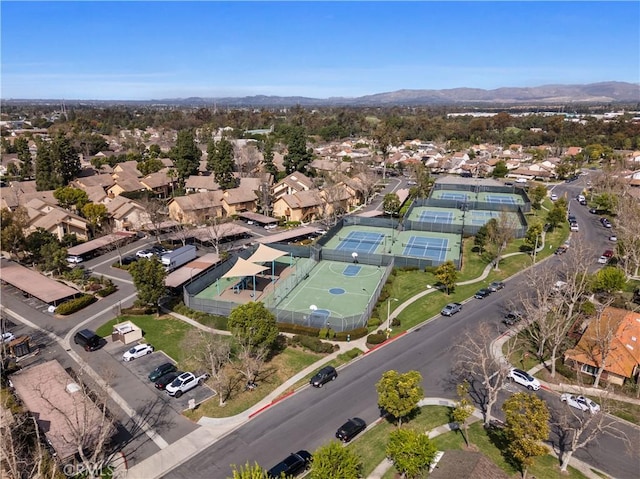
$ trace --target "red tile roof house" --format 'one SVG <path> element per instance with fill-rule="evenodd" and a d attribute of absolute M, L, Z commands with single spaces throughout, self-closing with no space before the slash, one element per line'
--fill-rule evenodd
<path fill-rule="evenodd" d="M 564 156 L 575 156 L 582 152 L 582 148 L 573 146 L 574 147 L 569 147 L 566 151 Z"/>
<path fill-rule="evenodd" d="M 589 375 L 596 376 L 598 369 L 604 365 L 601 378 L 613 384 L 621 385 L 627 380 L 637 377 L 640 370 L 640 313 L 612 307 L 608 307 L 603 311 L 599 321 L 592 319 L 575 348 L 565 351 L 564 361 L 576 370 Z M 608 355 L 603 342 L 600 338 L 611 337 Z M 603 349 L 606 357 L 602 361 Z"/>

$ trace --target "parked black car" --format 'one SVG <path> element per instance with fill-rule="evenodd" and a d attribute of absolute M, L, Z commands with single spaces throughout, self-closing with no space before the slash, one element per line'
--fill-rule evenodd
<path fill-rule="evenodd" d="M 487 288 L 481 288 L 483 289 L 478 290 L 474 296 L 475 298 L 479 299 L 483 299 L 492 293 L 491 289 Z"/>
<path fill-rule="evenodd" d="M 123 257 L 122 256 L 121 263 L 123 265 L 128 265 L 138 260 L 139 258 L 138 256 L 134 255 L 128 255 Z"/>
<path fill-rule="evenodd" d="M 359 433 L 366 429 L 366 425 L 365 421 L 360 418 L 355 417 L 350 419 L 339 428 L 336 433 L 336 438 L 346 443 L 353 439 Z"/>
<path fill-rule="evenodd" d="M 301 450 L 295 453 L 292 453 L 282 461 L 267 471 L 267 477 L 271 479 L 295 476 L 308 469 L 312 458 L 312 456 L 307 450 Z"/>
<path fill-rule="evenodd" d="M 165 388 L 175 380 L 179 375 L 184 373 L 181 371 L 175 371 L 164 375 L 155 381 L 155 387 L 160 390 L 165 390 Z"/>
<path fill-rule="evenodd" d="M 163 376 L 169 373 L 176 371 L 177 367 L 172 363 L 168 362 L 160 365 L 149 373 L 148 377 L 150 381 L 154 382 Z"/>
<path fill-rule="evenodd" d="M 330 366 L 325 366 L 313 376 L 310 380 L 310 384 L 315 387 L 321 387 L 327 382 L 335 380 L 338 376 L 337 372 L 334 367 Z"/>
<path fill-rule="evenodd" d="M 518 311 L 511 311 L 505 315 L 505 317 L 502 322 L 506 325 L 511 326 L 522 320 L 522 314 Z"/>

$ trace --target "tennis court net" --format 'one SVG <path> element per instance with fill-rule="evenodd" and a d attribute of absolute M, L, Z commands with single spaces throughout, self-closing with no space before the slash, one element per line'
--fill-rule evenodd
<path fill-rule="evenodd" d="M 418 248 L 431 250 L 436 251 L 449 251 L 452 249 L 451 248 L 426 244 L 408 243 L 402 243 L 402 247 L 407 248 Z"/>
<path fill-rule="evenodd" d="M 364 243 L 378 245 L 382 243 L 383 239 L 384 238 L 374 239 L 357 238 L 349 237 L 339 237 L 339 240 L 342 242 Z"/>

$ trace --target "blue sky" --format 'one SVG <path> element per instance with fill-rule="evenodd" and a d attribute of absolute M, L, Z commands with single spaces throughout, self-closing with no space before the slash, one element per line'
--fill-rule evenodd
<path fill-rule="evenodd" d="M 420 89 L 524 87 L 558 83 L 579 84 L 606 81 L 640 82 L 640 2 L 339 2 L 205 2 L 106 2 L 96 1 L 54 2 L 4 1 L 0 2 L 1 22 L 1 98 L 41 98 L 142 100 L 167 98 L 271 95 L 325 98 L 336 96 L 352 97 L 405 89 Z"/>

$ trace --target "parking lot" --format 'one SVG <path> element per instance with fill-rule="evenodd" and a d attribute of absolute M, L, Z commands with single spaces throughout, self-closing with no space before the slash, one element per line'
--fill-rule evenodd
<path fill-rule="evenodd" d="M 122 362 L 126 368 L 130 370 L 147 387 L 152 390 L 176 412 L 181 413 L 189 408 L 189 401 L 194 398 L 196 406 L 209 398 L 215 396 L 215 392 L 206 385 L 198 386 L 187 392 L 179 398 L 170 397 L 165 391 L 156 389 L 155 384 L 148 379 L 148 374 L 161 364 L 174 361 L 162 351 L 155 351 L 151 354 L 126 362 L 122 360 L 122 354 L 137 343 L 133 343 L 128 345 L 118 342 L 113 342 L 110 339 L 104 349 L 110 353 L 115 359 Z"/>

